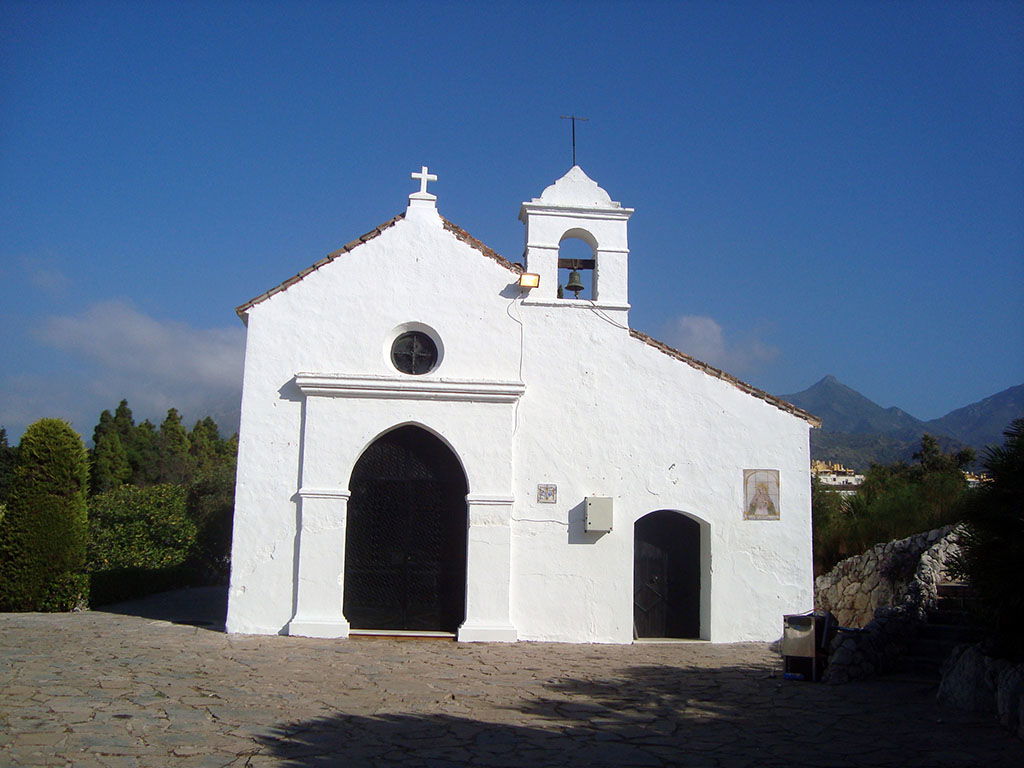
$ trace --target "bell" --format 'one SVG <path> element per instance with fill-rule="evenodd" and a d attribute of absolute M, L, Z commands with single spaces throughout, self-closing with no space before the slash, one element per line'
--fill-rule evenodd
<path fill-rule="evenodd" d="M 567 284 L 565 285 L 566 290 L 573 291 L 575 296 L 578 298 L 579 292 L 585 289 L 578 271 L 574 269 L 575 270 L 570 271 Z"/>

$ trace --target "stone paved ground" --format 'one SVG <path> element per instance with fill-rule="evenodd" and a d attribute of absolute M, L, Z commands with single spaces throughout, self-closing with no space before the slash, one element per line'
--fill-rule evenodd
<path fill-rule="evenodd" d="M 893 766 L 1024 766 L 1024 745 L 989 720 L 937 708 L 933 686 L 891 679 L 836 687 L 780 680 L 777 659 L 761 644 L 728 645 L 688 644 L 616 646 L 541 644 L 489 645 L 406 639 L 313 640 L 300 638 L 239 636 L 154 618 L 202 619 L 211 594 L 200 590 L 175 595 L 174 611 L 141 603 L 116 613 L 0 614 L 0 765 L 147 766 L 473 766 Z"/>

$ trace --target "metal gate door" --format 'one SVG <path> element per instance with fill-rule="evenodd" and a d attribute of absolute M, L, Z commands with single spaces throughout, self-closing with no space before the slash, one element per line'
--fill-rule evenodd
<path fill-rule="evenodd" d="M 350 484 L 346 544 L 344 614 L 354 629 L 436 630 L 454 632 L 464 618 L 466 538 L 466 481 L 459 462 L 446 445 L 425 430 L 409 426 L 390 431 L 369 446 L 354 467 Z"/>

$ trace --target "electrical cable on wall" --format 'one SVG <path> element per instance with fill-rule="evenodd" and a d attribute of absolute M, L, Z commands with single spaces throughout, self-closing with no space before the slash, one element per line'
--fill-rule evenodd
<path fill-rule="evenodd" d="M 524 336 L 524 324 L 521 319 L 521 312 L 519 318 L 512 315 L 511 308 L 517 301 L 521 301 L 526 292 L 520 287 L 518 296 L 512 298 L 506 308 L 506 314 L 519 325 L 520 329 L 519 381 L 523 382 L 523 366 L 525 345 Z M 514 417 L 513 436 L 517 433 L 518 427 L 518 411 L 521 398 L 516 398 L 514 406 Z"/>

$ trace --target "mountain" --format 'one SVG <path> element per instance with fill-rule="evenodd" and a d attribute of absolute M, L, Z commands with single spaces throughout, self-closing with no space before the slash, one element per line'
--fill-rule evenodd
<path fill-rule="evenodd" d="M 919 438 L 922 431 L 926 429 L 924 423 L 897 407 L 885 409 L 858 392 L 840 382 L 833 375 L 828 375 L 807 389 L 795 394 L 783 395 L 782 398 L 812 413 L 823 420 L 823 430 L 856 434 L 881 434 L 908 439 Z"/>
<path fill-rule="evenodd" d="M 970 446 L 980 455 L 985 446 L 1002 442 L 1002 432 L 1012 419 L 1024 416 L 1024 385 L 1015 386 L 926 423 L 895 407 L 885 409 L 829 374 L 804 391 L 780 397 L 822 418 L 822 428 L 811 432 L 811 458 L 838 462 L 861 471 L 873 463 L 909 462 L 920 445 L 921 435 L 927 432 L 937 437 L 943 450 L 953 451 Z"/>
<path fill-rule="evenodd" d="M 1003 442 L 1003 431 L 1011 421 L 1024 415 L 1024 384 L 1008 388 L 1008 389 L 974 403 L 955 410 L 940 418 L 925 422 L 928 428 L 937 432 L 952 435 L 970 445 L 975 446 L 977 450 L 989 445 L 997 445 Z"/>

